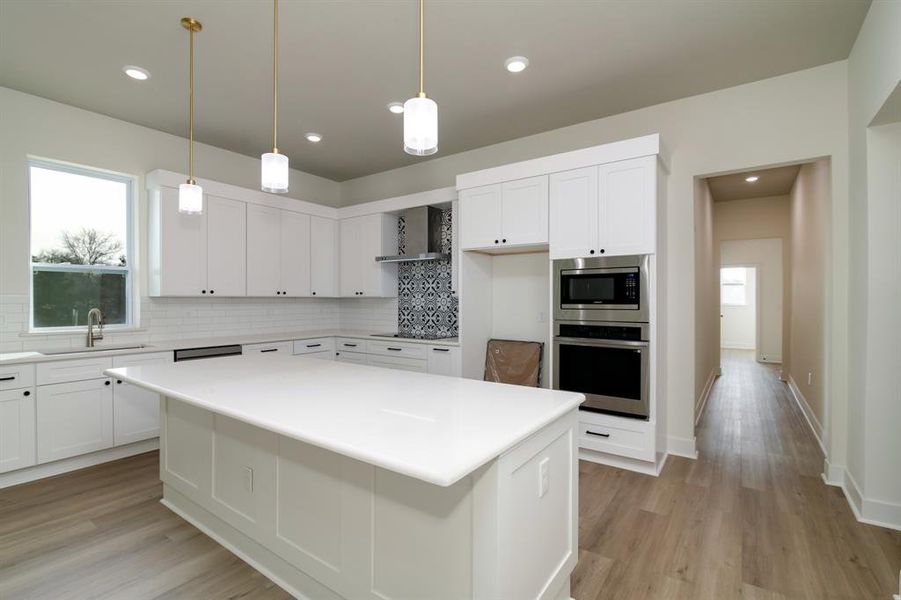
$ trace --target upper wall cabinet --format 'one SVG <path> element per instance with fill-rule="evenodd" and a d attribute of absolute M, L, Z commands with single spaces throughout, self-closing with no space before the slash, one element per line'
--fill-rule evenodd
<path fill-rule="evenodd" d="M 313 216 L 310 225 L 310 281 L 311 295 L 319 297 L 333 297 L 339 295 L 338 266 L 339 246 L 338 221 L 331 219 Z"/>
<path fill-rule="evenodd" d="M 372 214 L 340 220 L 340 296 L 345 297 L 371 296 L 378 297 L 393 297 L 397 295 L 397 265 L 392 263 L 379 263 L 374 259 L 378 256 L 397 254 L 397 218 L 387 214 Z"/>
<path fill-rule="evenodd" d="M 311 218 L 307 215 L 281 209 L 258 205 L 247 205 L 247 296 L 289 296 L 294 297 L 311 295 Z"/>
<path fill-rule="evenodd" d="M 655 253 L 656 247 L 657 156 L 648 156 L 550 175 L 550 254 L 552 259 L 641 254 Z"/>
<path fill-rule="evenodd" d="M 150 196 L 149 216 L 150 230 L 149 240 L 150 296 L 246 296 L 246 206 L 244 202 L 208 195 L 204 196 L 203 214 L 189 215 L 178 212 L 178 190 L 168 187 L 162 187 Z"/>
<path fill-rule="evenodd" d="M 510 247 L 524 247 L 548 244 L 548 176 L 540 176 L 462 190 L 460 194 L 460 206 L 461 222 L 460 226 L 461 246 L 463 250 L 479 249 L 492 251 Z"/>

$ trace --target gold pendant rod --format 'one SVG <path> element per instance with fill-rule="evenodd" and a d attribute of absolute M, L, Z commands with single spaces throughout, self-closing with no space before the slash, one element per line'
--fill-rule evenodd
<path fill-rule="evenodd" d="M 273 152 L 278 154 L 277 139 L 278 96 L 278 79 L 279 69 L 278 62 L 279 58 L 278 43 L 278 0 L 274 0 L 273 19 Z"/>
<path fill-rule="evenodd" d="M 424 88 L 424 0 L 419 0 L 419 30 L 420 28 L 419 44 L 419 97 L 425 97 Z"/>
<path fill-rule="evenodd" d="M 185 17 L 180 20 L 181 25 L 189 31 L 189 177 L 187 182 L 192 185 L 196 182 L 193 177 L 194 169 L 193 135 L 194 125 L 194 33 L 202 31 L 202 24 L 194 19 L 189 17 Z"/>

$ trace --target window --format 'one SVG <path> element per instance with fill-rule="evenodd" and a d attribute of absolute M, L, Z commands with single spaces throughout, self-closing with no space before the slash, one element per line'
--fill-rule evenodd
<path fill-rule="evenodd" d="M 127 177 L 81 168 L 32 160 L 29 164 L 30 231 L 32 266 L 31 329 L 86 327 L 88 310 L 95 307 L 101 309 L 105 325 L 126 326 L 131 325 L 131 235 L 130 220 L 132 197 L 132 180 Z"/>
<path fill-rule="evenodd" d="M 747 305 L 747 269 L 743 267 L 721 268 L 721 305 L 726 305 L 743 306 Z"/>

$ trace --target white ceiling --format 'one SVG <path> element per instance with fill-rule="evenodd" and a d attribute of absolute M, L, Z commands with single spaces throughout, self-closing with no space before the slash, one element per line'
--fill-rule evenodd
<path fill-rule="evenodd" d="M 426 91 L 440 106 L 440 156 L 675 99 L 765 78 L 846 58 L 869 5 L 869 0 L 640 0 L 628 1 L 518 0 L 426 0 Z M 271 2 L 264 0 L 187 0 L 145 1 L 1 0 L 0 5 L 0 84 L 175 134 L 186 133 L 187 33 L 178 24 L 182 16 L 194 16 L 205 25 L 197 40 L 197 140 L 256 157 L 271 146 Z M 388 113 L 385 103 L 404 100 L 416 92 L 417 4 L 414 0 L 281 0 L 281 150 L 290 156 L 293 167 L 340 181 L 425 160 L 405 155 L 402 149 L 402 117 Z M 502 69 L 506 57 L 527 55 L 532 65 L 524 72 L 513 76 Z M 150 80 L 139 84 L 120 72 L 125 64 L 141 65 L 153 74 Z M 313 146 L 302 137 L 305 131 L 321 132 L 325 140 Z"/>
<path fill-rule="evenodd" d="M 786 195 L 790 194 L 801 165 L 792 165 L 767 169 L 762 169 L 713 177 L 707 179 L 712 198 L 716 202 Z M 752 183 L 746 181 L 746 176 L 757 176 L 758 180 Z"/>

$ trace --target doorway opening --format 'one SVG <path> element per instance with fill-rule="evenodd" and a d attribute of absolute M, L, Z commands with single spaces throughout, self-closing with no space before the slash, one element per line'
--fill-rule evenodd
<path fill-rule="evenodd" d="M 757 268 L 753 266 L 721 266 L 720 271 L 720 308 L 721 312 L 720 349 L 752 350 L 756 351 L 758 347 L 758 327 Z"/>

